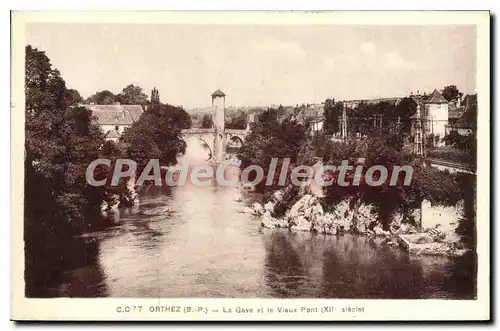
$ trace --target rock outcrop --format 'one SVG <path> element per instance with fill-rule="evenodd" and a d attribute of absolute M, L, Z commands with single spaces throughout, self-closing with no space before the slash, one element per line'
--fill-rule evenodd
<path fill-rule="evenodd" d="M 266 210 L 264 208 L 260 203 L 256 202 L 255 202 L 252 207 L 253 212 L 251 212 L 255 215 L 259 216 L 264 214 Z"/>
<path fill-rule="evenodd" d="M 401 245 L 410 255 L 435 255 L 456 256 L 460 256 L 464 254 L 468 251 L 460 242 L 441 241 L 436 241 L 435 237 L 428 233 L 417 233 L 413 234 L 409 234 L 399 235 L 398 238 Z"/>
<path fill-rule="evenodd" d="M 283 219 L 280 219 L 272 217 L 270 212 L 265 212 L 262 217 L 261 220 L 261 225 L 266 228 L 272 229 L 277 228 L 287 228 L 288 226 L 288 222 Z"/>

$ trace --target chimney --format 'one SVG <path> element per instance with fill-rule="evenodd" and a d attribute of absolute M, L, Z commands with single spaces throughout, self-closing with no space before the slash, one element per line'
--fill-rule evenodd
<path fill-rule="evenodd" d="M 461 99 L 459 96 L 457 99 L 456 105 L 457 107 L 461 107 Z"/>

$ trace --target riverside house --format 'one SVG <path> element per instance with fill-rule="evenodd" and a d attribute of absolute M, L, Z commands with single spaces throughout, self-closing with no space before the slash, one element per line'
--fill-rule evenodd
<path fill-rule="evenodd" d="M 100 126 L 102 131 L 106 134 L 106 140 L 110 140 L 116 142 L 121 136 L 134 122 L 138 120 L 143 111 L 142 105 L 123 105 L 119 104 L 107 105 L 97 105 L 91 104 L 89 105 L 82 105 L 93 112 L 93 116 L 97 117 L 97 121 Z"/>

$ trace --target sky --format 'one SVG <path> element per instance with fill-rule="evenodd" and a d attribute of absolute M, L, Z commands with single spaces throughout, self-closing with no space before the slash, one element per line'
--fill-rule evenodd
<path fill-rule="evenodd" d="M 327 97 L 342 100 L 402 96 L 424 91 L 428 92 L 453 84 L 466 94 L 476 92 L 476 31 L 473 25 L 374 26 L 346 25 L 272 26 L 258 25 L 181 25 L 32 23 L 27 26 L 26 43 L 46 52 L 53 66 L 59 69 L 69 88 L 77 89 L 84 98 L 105 89 L 118 93 L 129 84 L 140 85 L 148 96 L 154 86 L 160 91 L 160 101 L 189 108 L 210 106 L 212 93 L 219 88 L 226 93 L 226 105 L 261 106 L 275 104 L 292 105 L 306 103 L 322 103 Z"/>

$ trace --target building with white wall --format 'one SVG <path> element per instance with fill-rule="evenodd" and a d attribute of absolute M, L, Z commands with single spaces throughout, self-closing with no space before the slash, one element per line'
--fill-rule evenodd
<path fill-rule="evenodd" d="M 446 134 L 446 127 L 448 124 L 449 110 L 449 106 L 448 102 L 436 88 L 430 96 L 422 101 L 424 108 L 424 112 L 423 117 L 425 134 L 428 135 L 432 134 L 435 138 L 435 145 L 443 145 L 444 143 L 443 139 Z"/>
<path fill-rule="evenodd" d="M 136 121 L 137 121 L 143 112 L 142 106 L 138 105 L 122 105 L 118 104 L 110 105 L 95 105 L 92 104 L 83 106 L 92 111 L 93 116 L 95 116 L 99 125 L 106 136 L 106 140 L 117 141 L 121 137 L 125 130 L 131 126 Z"/>

